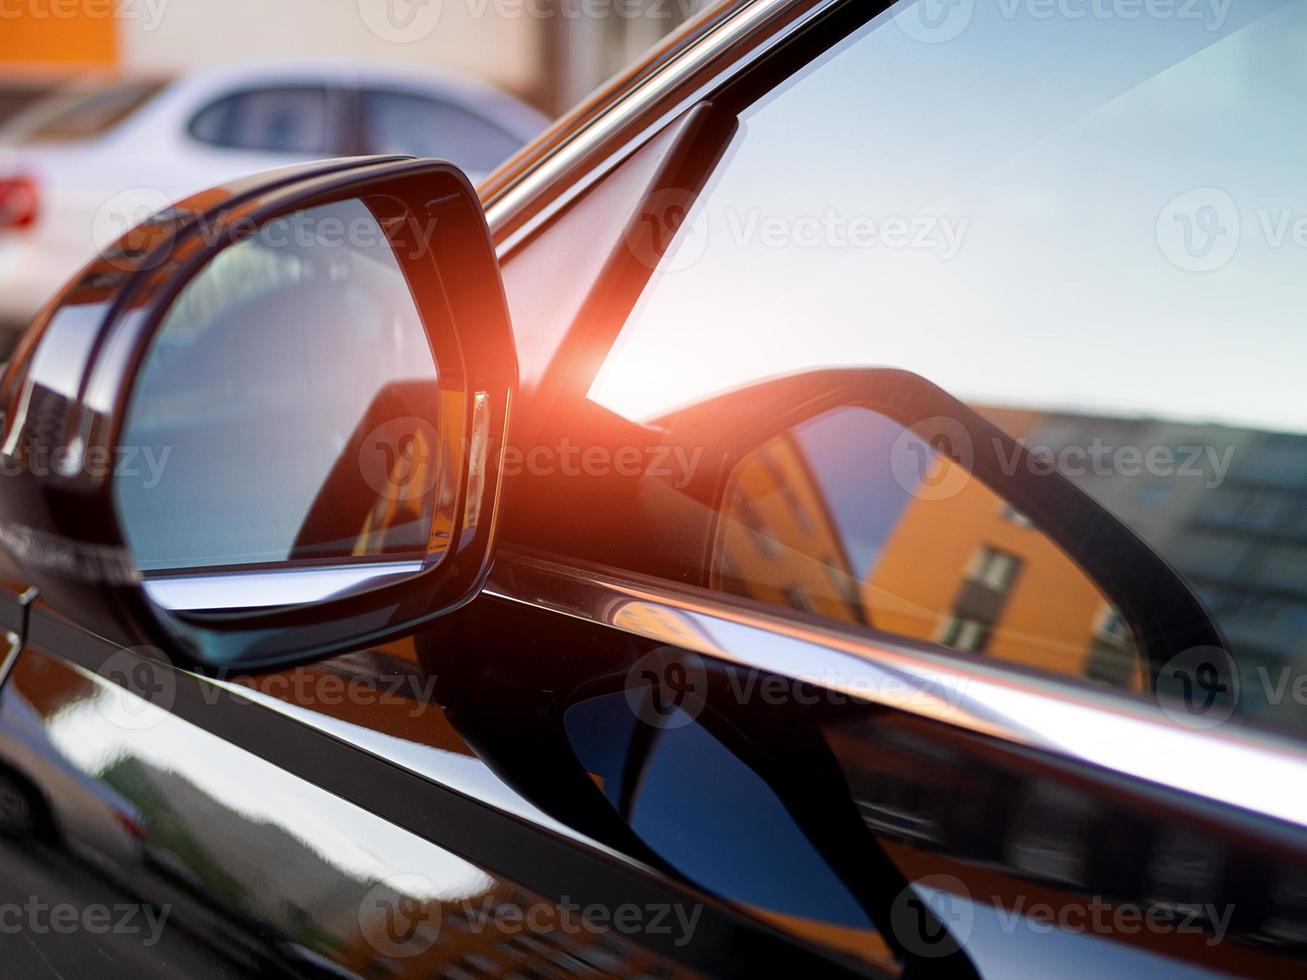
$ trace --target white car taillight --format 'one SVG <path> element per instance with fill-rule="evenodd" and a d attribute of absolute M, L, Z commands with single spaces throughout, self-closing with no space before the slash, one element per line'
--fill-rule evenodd
<path fill-rule="evenodd" d="M 35 224 L 38 212 L 38 192 L 36 183 L 32 178 L 24 176 L 9 178 L 0 178 L 0 230 L 28 228 Z"/>

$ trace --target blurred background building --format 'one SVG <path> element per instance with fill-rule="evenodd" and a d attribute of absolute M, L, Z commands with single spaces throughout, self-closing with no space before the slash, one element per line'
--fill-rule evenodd
<path fill-rule="evenodd" d="M 450 160 L 477 183 L 563 112 L 698 10 L 702 0 L 128 0 L 0 0 L 0 360 L 41 308 L 80 267 L 147 217 L 175 201 L 249 173 L 316 159 L 377 154 L 401 154 Z"/>
<path fill-rule="evenodd" d="M 156 75 L 230 64 L 249 59 L 325 55 L 419 65 L 457 71 L 491 83 L 551 115 L 559 114 L 706 4 L 703 0 L 275 0 L 9 0 L 0 11 L 0 118 L 46 84 L 90 71 Z"/>

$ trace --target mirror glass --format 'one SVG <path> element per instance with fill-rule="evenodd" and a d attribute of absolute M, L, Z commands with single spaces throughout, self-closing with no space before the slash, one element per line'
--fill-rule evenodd
<path fill-rule="evenodd" d="M 124 532 L 138 568 L 148 577 L 163 571 L 346 563 L 440 553 L 446 545 L 452 494 L 447 485 L 457 447 L 438 437 L 440 427 L 454 422 L 462 401 L 441 395 L 437 362 L 404 272 L 402 247 L 388 237 L 384 204 L 353 198 L 301 211 L 267 223 L 220 252 L 183 289 L 169 310 L 140 368 L 121 436 L 122 457 L 133 456 L 142 475 L 116 481 L 115 492 Z"/>
<path fill-rule="evenodd" d="M 637 837 L 661 858 L 706 889 L 748 907 L 754 914 L 792 928 L 797 921 L 818 928 L 838 947 L 888 960 L 892 959 L 869 914 L 832 867 L 780 789 L 765 777 L 776 769 L 789 769 L 792 778 L 794 759 L 771 759 L 755 745 L 730 746 L 713 731 L 729 732 L 732 727 L 699 704 L 674 706 L 665 714 L 643 699 L 659 697 L 640 680 L 615 692 L 577 702 L 566 709 L 564 724 L 571 748 L 592 781 Z M 797 777 L 785 783 L 803 787 L 808 811 L 833 813 L 850 802 L 842 784 L 833 788 L 839 795 L 814 799 L 823 784 Z M 653 661 L 658 676 L 678 660 L 673 657 Z M 741 813 L 750 814 L 746 822 L 735 818 Z"/>
<path fill-rule="evenodd" d="M 948 432 L 940 432 L 932 444 L 897 422 L 868 408 L 850 405 L 821 414 L 783 432 L 744 456 L 733 471 L 713 549 L 713 587 L 802 611 L 959 650 L 1088 678 L 1116 687 L 1142 690 L 1142 665 L 1130 631 L 1097 584 L 1035 524 L 951 457 Z"/>

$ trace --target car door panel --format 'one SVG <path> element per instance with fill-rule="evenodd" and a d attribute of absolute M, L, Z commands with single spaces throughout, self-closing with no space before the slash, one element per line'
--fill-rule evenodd
<path fill-rule="evenodd" d="M 463 755 L 463 770 L 475 764 L 433 704 L 407 721 L 429 734 L 426 756 L 394 754 L 395 735 L 362 751 L 340 739 L 340 725 L 303 723 L 321 704 L 296 709 L 298 720 L 266 706 L 276 695 L 240 689 L 253 681 L 202 678 L 102 642 L 39 603 L 33 614 L 31 640 L 4 692 L 6 744 L 0 761 L 32 797 L 36 826 L 20 828 L 11 842 L 18 851 L 33 844 L 95 877 L 136 866 L 171 840 L 198 869 L 162 852 L 136 887 L 149 891 L 159 873 L 171 878 L 144 899 L 161 908 L 187 909 L 171 888 L 178 876 L 194 887 L 197 872 L 242 895 L 235 911 L 253 934 L 230 938 L 238 975 L 306 960 L 369 976 L 368 964 L 379 956 L 401 975 L 421 975 L 471 962 L 493 973 L 507 968 L 506 955 L 553 957 L 553 969 L 626 975 L 728 975 L 760 968 L 763 962 L 803 964 L 824 960 L 833 972 L 857 971 L 842 954 L 831 956 L 591 842 L 558 823 L 531 822 L 532 809 L 503 789 L 490 789 L 494 776 L 462 777 L 461 785 L 527 815 L 527 820 L 442 784 L 430 758 Z M 512 882 L 513 908 L 475 892 L 434 912 L 398 892 L 380 900 L 381 940 L 356 923 L 359 902 L 388 876 L 330 865 L 329 858 L 358 848 L 384 859 L 415 888 L 447 895 L 425 860 L 493 884 Z M 304 904 L 256 868 L 283 861 L 285 839 L 301 839 L 314 856 L 316 881 L 331 893 L 308 917 L 285 921 L 282 908 Z M 484 947 L 455 953 L 406 935 L 434 917 L 447 937 L 459 920 Z M 208 812 L 165 810 L 153 786 L 161 780 L 177 784 L 174 796 L 217 795 Z M 388 952 L 385 916 L 408 947 Z M 33 936 L 40 956 L 65 955 L 45 949 L 62 935 Z M 288 680 L 283 692 L 314 690 L 313 682 Z M 78 906 L 79 899 L 37 897 L 38 902 Z M 121 774 L 125 767 L 146 770 L 136 783 Z M 73 788 L 49 789 L 44 783 L 60 776 Z M 407 718 L 417 705 L 393 696 Z M 529 882 L 556 897 L 546 900 L 520 882 Z M 208 908 L 221 904 L 205 891 L 199 904 Z M 278 692 L 272 673 L 257 683 Z M 312 811 L 319 815 L 303 827 L 297 816 Z M 275 823 L 280 845 L 265 844 Z M 315 917 L 334 917 L 326 934 Z M 237 890 L 231 878 L 245 875 L 246 887 Z M 69 797 L 93 801 L 60 806 Z"/>
<path fill-rule="evenodd" d="M 440 720 L 413 725 L 413 704 L 392 694 L 389 714 L 320 699 L 321 680 L 242 679 L 313 726 L 375 751 L 400 739 L 409 747 L 386 756 L 435 778 L 450 751 L 485 768 L 520 814 L 708 892 L 817 947 L 896 973 L 906 962 L 930 973 L 1007 975 L 1029 957 L 1050 963 L 1074 950 L 1090 975 L 1156 967 L 1196 975 L 1211 968 L 1253 975 L 1281 970 L 1304 954 L 1296 936 L 1303 876 L 1303 828 L 1077 758 L 969 713 L 965 685 L 911 688 L 904 676 L 888 687 L 871 683 L 888 664 L 866 660 L 863 675 L 842 688 L 831 685 L 819 644 L 789 646 L 811 658 L 808 674 L 770 658 L 749 608 L 696 590 L 659 588 L 647 579 L 556 564 L 543 555 L 504 555 L 487 595 L 413 640 L 404 668 L 422 680 L 396 685 L 395 651 L 298 669 L 375 679 L 377 689 L 430 691 Z M 659 683 L 683 720 L 666 725 L 640 705 L 639 698 Z M 919 924 L 921 914 L 948 925 L 954 946 Z M 759 854 L 774 877 L 758 880 Z M 574 708 L 603 708 L 578 722 Z M 969 959 L 945 964 L 960 944 Z"/>
<path fill-rule="evenodd" d="M 705 652 L 707 636 L 681 620 L 683 644 L 673 648 L 650 637 L 657 610 L 647 597 L 633 611 L 630 591 L 608 593 L 609 622 L 585 621 L 556 594 L 567 615 L 506 596 L 531 580 L 529 565 L 506 568 L 498 592 L 467 607 L 459 627 L 412 641 L 423 672 L 436 668 L 430 690 L 445 706 L 410 719 L 421 684 L 395 685 L 395 665 L 382 654 L 335 669 L 363 683 L 370 668 L 386 683 L 372 691 L 403 712 L 404 740 L 468 759 L 472 744 L 528 809 L 557 816 L 556 828 L 589 823 L 601 839 L 629 852 L 630 842 L 577 815 L 605 796 L 569 802 L 567 774 L 550 768 L 551 783 L 531 776 L 528 752 L 501 752 L 524 742 L 546 757 L 550 710 L 524 719 L 502 714 L 503 737 L 484 736 L 495 714 L 469 708 L 530 696 L 558 711 L 603 689 L 622 699 L 647 681 L 635 668 L 662 649 L 698 658 L 712 680 L 691 724 L 719 741 L 735 731 L 754 747 L 733 753 L 768 785 L 838 873 L 866 867 L 858 852 L 879 851 L 896 871 L 877 918 L 902 945 L 909 918 L 899 898 L 907 885 L 962 921 L 950 920 L 984 974 L 1014 966 L 1005 956 L 1057 958 L 1065 945 L 1092 954 L 1095 969 L 1166 964 L 1170 970 L 1214 966 L 1243 974 L 1266 974 L 1293 955 L 1303 872 L 1299 831 L 1023 748 L 894 708 L 797 694 L 799 689 L 722 673 L 740 669 Z M 366 801 L 369 825 L 384 839 L 400 835 L 403 854 L 431 852 L 477 870 L 493 866 L 542 884 L 573 868 L 562 896 L 608 892 L 602 871 L 583 885 L 575 879 L 585 854 L 524 821 L 506 821 L 490 834 L 487 807 L 417 776 L 430 762 L 409 760 L 407 773 L 318 732 L 357 709 L 358 692 L 325 698 L 322 680 L 270 683 L 277 675 L 235 679 L 262 701 L 283 700 L 310 723 L 300 724 L 238 696 L 234 687 L 175 672 L 99 643 L 38 604 L 33 637 L 4 693 L 4 730 L 23 729 L 22 716 L 40 718 L 48 772 L 69 776 L 55 800 L 91 796 L 82 806 L 46 804 L 46 818 L 77 829 L 32 837 L 41 856 L 71 834 L 78 842 L 55 852 L 66 867 L 101 884 L 107 871 L 152 848 L 152 825 L 96 767 L 116 758 L 207 786 L 199 771 L 257 772 L 257 805 L 235 793 L 224 798 L 221 824 L 186 829 L 208 847 L 242 848 L 242 808 L 267 809 L 269 784 L 281 785 L 277 800 L 310 797 L 345 826 L 362 819 L 348 800 Z M 751 911 L 839 957 L 855 951 L 866 964 L 895 967 L 884 941 L 808 915 L 751 907 Z M 318 949 L 287 932 L 269 946 L 266 931 L 232 940 L 213 969 L 249 969 L 269 956 L 310 957 Z M 651 778 L 643 806 L 710 814 L 715 805 L 681 760 L 682 786 Z M 813 738 L 825 743 L 844 784 L 795 788 L 795 773 L 814 767 Z M 674 852 L 665 871 L 687 882 L 713 881 L 722 897 L 748 907 L 747 894 L 721 894 L 721 875 Z M 451 637 L 484 636 L 476 658 L 456 665 L 448 655 Z M 572 739 L 574 779 L 593 779 L 591 746 Z M 829 834 L 833 811 L 855 819 L 865 836 Z M 1149 930 L 1130 919 L 1157 906 L 1173 917 Z M 160 747 L 188 739 L 197 745 L 167 766 Z M 738 860 L 729 838 L 715 838 L 716 865 Z M 639 890 L 627 879 L 608 898 L 638 904 Z M 374 778 L 381 767 L 396 773 L 393 796 Z M 660 640 L 677 621 L 675 606 L 664 606 Z M 46 643 L 77 655 L 68 664 L 41 649 Z M 185 910 L 183 901 L 164 889 L 159 906 Z M 381 714 L 369 710 L 350 723 L 367 729 Z M 822 833 L 801 812 L 826 810 Z M 609 730 L 607 752 L 625 750 L 618 732 Z M 693 955 L 721 955 L 699 936 Z M 3 753 L 11 769 L 24 757 L 10 744 Z M 306 830 L 287 817 L 281 829 L 302 838 Z M 649 832 L 619 813 L 638 841 Z M 718 769 L 718 782 L 729 782 L 730 766 Z"/>
<path fill-rule="evenodd" d="M 31 835 L 5 841 L 9 903 L 74 908 L 80 917 L 107 903 L 123 920 L 138 907 L 141 930 L 104 931 L 46 928 L 35 910 L 26 924 L 29 952 L 50 962 L 63 975 L 164 975 L 181 961 L 192 963 L 187 975 L 375 975 L 423 976 L 435 972 L 552 968 L 573 972 L 602 967 L 620 973 L 670 967 L 656 955 L 640 952 L 622 937 L 585 929 L 577 915 L 529 894 L 401 827 L 272 764 L 87 670 L 29 650 L 4 693 L 4 731 L 22 730 L 28 753 L 6 744 L 6 762 L 39 758 L 26 775 L 43 797 L 41 822 Z M 409 799 L 418 825 L 437 819 L 416 794 Z"/>
<path fill-rule="evenodd" d="M 1172 758 L 1173 777 L 1139 778 L 1122 758 L 1115 769 L 1048 742 L 1024 738 L 998 715 L 978 713 L 983 684 L 918 684 L 866 647 L 861 672 L 846 660 L 843 681 L 816 641 L 792 646 L 790 658 L 768 656 L 767 614 L 699 592 L 600 569 L 565 569 L 538 558 L 503 563 L 497 588 L 504 593 L 537 596 L 539 604 L 520 604 L 523 635 L 539 635 L 557 610 L 589 622 L 590 636 L 570 666 L 560 654 L 549 657 L 551 685 L 572 691 L 557 704 L 555 723 L 566 727 L 567 708 L 608 697 L 620 722 L 565 735 L 596 786 L 624 785 L 604 801 L 673 872 L 749 906 L 748 881 L 736 869 L 778 849 L 748 845 L 744 832 L 699 833 L 712 847 L 694 848 L 667 836 L 672 832 L 740 820 L 726 789 L 746 767 L 774 793 L 799 831 L 867 910 L 880 935 L 852 934 L 829 905 L 830 880 L 803 902 L 799 874 L 783 878 L 794 893 L 771 917 L 807 937 L 850 949 L 886 967 L 901 959 L 929 973 L 961 947 L 980 976 L 1013 975 L 1075 954 L 1080 975 L 1110 975 L 1122 969 L 1268 976 L 1301 963 L 1306 835 L 1300 821 L 1271 817 L 1180 788 L 1179 771 L 1220 750 L 1217 740 L 1193 739 L 1186 762 Z M 1126 722 L 1125 703 L 1106 701 L 1100 723 Z M 639 692 L 672 702 L 662 715 L 641 708 Z M 1256 768 L 1266 758 L 1250 755 L 1242 766 L 1221 759 L 1222 772 Z M 698 741 L 676 748 L 674 737 L 700 730 Z M 755 829 L 765 811 L 756 804 L 744 810 Z M 839 638 L 815 629 L 806 635 L 838 645 Z M 715 766 L 696 763 L 716 743 Z M 1141 741 L 1134 751 L 1142 758 L 1155 749 Z M 1036 717 L 1025 713 L 1010 720 L 1031 725 Z M 1286 768 L 1280 786 L 1298 783 Z"/>

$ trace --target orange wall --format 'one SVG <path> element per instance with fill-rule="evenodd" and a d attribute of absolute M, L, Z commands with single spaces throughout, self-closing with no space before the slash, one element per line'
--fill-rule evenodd
<path fill-rule="evenodd" d="M 118 58 L 117 31 L 112 0 L 0 0 L 0 68 L 25 65 L 113 66 Z"/>
<path fill-rule="evenodd" d="M 729 568 L 739 575 L 748 595 L 781 606 L 789 605 L 783 590 L 789 587 L 804 594 L 822 616 L 857 623 L 858 617 L 832 583 L 831 573 L 845 577 L 852 576 L 838 530 L 828 510 L 823 492 L 814 478 L 808 460 L 790 431 L 761 446 L 739 465 L 716 546 L 713 587 L 721 588 L 720 580 Z M 747 502 L 779 552 L 774 555 L 764 554 L 741 514 L 740 507 Z M 808 527 L 804 527 L 786 499 L 785 488 L 808 519 Z"/>
<path fill-rule="evenodd" d="M 1022 566 L 988 645 L 989 655 L 1055 671 L 1080 674 L 1089 648 L 1095 616 L 1106 601 L 1095 585 L 1052 541 L 1036 528 L 1021 526 L 1003 518 L 1004 501 L 974 478 L 956 496 L 940 501 L 916 500 L 905 508 L 867 584 L 868 605 L 878 628 L 931 641 L 964 581 L 972 557 L 983 544 L 1020 557 Z M 940 460 L 941 467 L 954 465 Z"/>

